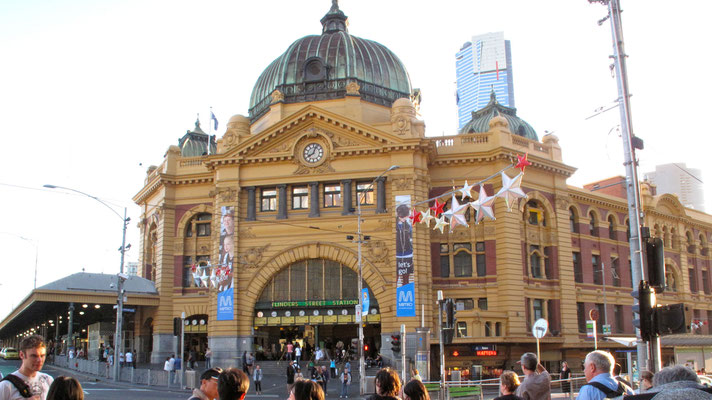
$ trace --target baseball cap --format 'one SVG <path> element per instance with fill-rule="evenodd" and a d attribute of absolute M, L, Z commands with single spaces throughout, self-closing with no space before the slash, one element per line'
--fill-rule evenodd
<path fill-rule="evenodd" d="M 204 380 L 217 379 L 218 377 L 223 371 L 221 368 L 217 367 L 213 367 L 203 372 L 203 373 L 200 377 L 201 380 Z"/>

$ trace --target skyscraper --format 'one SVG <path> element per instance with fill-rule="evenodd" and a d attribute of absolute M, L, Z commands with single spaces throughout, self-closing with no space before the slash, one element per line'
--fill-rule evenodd
<path fill-rule="evenodd" d="M 701 172 L 699 169 L 687 168 L 685 163 L 674 163 L 670 164 L 657 165 L 654 172 L 645 173 L 645 178 L 657 186 L 657 194 L 669 193 L 676 194 L 683 205 L 696 210 L 705 211 L 704 202 L 704 193 Z"/>
<path fill-rule="evenodd" d="M 474 36 L 471 42 L 466 42 L 456 55 L 456 68 L 457 90 L 456 99 L 458 107 L 458 130 L 471 120 L 471 112 L 484 107 L 490 101 L 490 94 L 493 89 L 499 103 L 509 107 L 515 107 L 512 77 L 511 50 L 509 41 L 504 39 L 503 31 Z"/>

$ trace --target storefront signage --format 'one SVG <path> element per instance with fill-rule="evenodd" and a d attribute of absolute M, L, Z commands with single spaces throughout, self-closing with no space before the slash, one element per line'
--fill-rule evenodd
<path fill-rule="evenodd" d="M 475 351 L 486 350 L 496 350 L 496 345 L 492 344 L 488 345 L 474 345 L 474 349 Z"/>
<path fill-rule="evenodd" d="M 343 306 L 356 305 L 360 302 L 356 299 L 349 299 L 347 300 L 342 300 L 302 301 L 286 301 L 272 302 L 270 307 L 274 308 L 299 307 L 312 307 L 335 306 Z"/>
<path fill-rule="evenodd" d="M 497 350 L 477 350 L 476 352 L 476 356 L 497 356 Z"/>

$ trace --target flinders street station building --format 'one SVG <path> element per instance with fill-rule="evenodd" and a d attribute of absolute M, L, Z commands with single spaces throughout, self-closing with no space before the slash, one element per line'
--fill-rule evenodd
<path fill-rule="evenodd" d="M 577 168 L 564 164 L 557 136 L 539 134 L 511 108 L 499 104 L 494 96 L 457 135 L 428 137 L 425 121 L 418 117 L 419 93 L 412 86 L 406 67 L 395 54 L 379 42 L 351 35 L 345 14 L 335 5 L 321 18 L 322 33 L 297 39 L 265 68 L 253 87 L 248 115 L 234 115 L 216 138 L 206 134 L 198 123 L 166 151 L 160 163 L 149 168 L 142 186 L 133 199 L 141 207 L 139 276 L 155 285 L 155 299 L 137 309 L 124 335 L 146 360 L 157 364 L 176 351 L 181 337 L 174 336 L 174 319 L 185 315 L 186 347 L 202 357 L 209 346 L 213 365 L 237 365 L 245 351 L 266 359 L 279 359 L 287 342 L 327 350 L 332 357 L 339 341 L 347 348 L 358 335 L 358 319 L 363 326 L 368 355 L 395 359 L 390 338 L 406 325 L 406 356 L 416 362 L 416 328 L 429 328 L 430 370 L 435 377 L 439 366 L 438 291 L 454 301 L 457 309 L 453 342 L 445 346 L 446 367 L 468 370 L 479 364 L 485 374 L 513 366 L 524 351 L 537 351 L 531 325 L 542 318 L 548 321 L 548 333 L 541 340 L 541 358 L 550 371 L 558 372 L 560 360 L 568 360 L 575 371 L 594 344 L 587 334 L 587 319 L 598 313 L 598 326 L 609 325 L 611 336 L 634 337 L 628 213 L 624 184 L 593 191 L 566 184 Z M 660 303 L 687 303 L 698 326 L 691 333 L 663 339 L 663 363 L 694 361 L 696 368 L 712 367 L 709 335 L 712 329 L 712 294 L 711 215 L 682 206 L 676 195 L 657 194 L 653 184 L 640 183 L 644 221 L 653 236 L 663 237 L 668 288 L 658 299 Z M 628 347 L 599 337 L 599 348 L 609 349 L 624 363 Z M 364 291 L 358 293 L 360 259 Z M 357 313 L 360 295 L 367 305 Z M 625 179 L 614 178 L 600 187 Z"/>

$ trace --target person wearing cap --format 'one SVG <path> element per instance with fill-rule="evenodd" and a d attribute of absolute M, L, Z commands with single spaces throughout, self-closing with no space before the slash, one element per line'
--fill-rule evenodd
<path fill-rule="evenodd" d="M 528 352 L 522 355 L 520 361 L 518 362 L 521 366 L 525 377 L 517 389 L 515 395 L 525 400 L 551 400 L 551 379 L 550 375 L 538 360 L 537 356 L 534 353 Z"/>
<path fill-rule="evenodd" d="M 204 371 L 200 377 L 200 388 L 195 388 L 189 400 L 212 400 L 218 398 L 217 384 L 220 373 L 222 373 L 222 369 L 215 367 Z"/>

